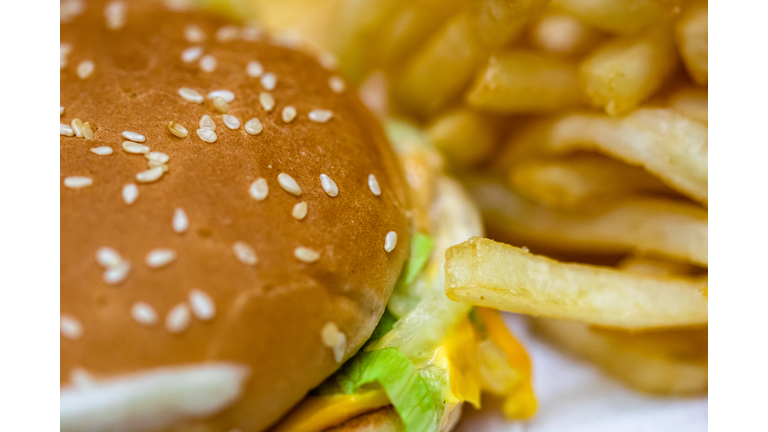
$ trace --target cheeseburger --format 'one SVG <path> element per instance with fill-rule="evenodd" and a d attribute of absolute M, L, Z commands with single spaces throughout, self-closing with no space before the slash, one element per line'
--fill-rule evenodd
<path fill-rule="evenodd" d="M 443 292 L 444 249 L 483 232 L 479 217 L 459 186 L 442 175 L 440 159 L 420 132 L 405 122 L 387 121 L 384 127 L 333 68 L 329 56 L 272 37 L 255 26 L 180 6 L 179 2 L 66 0 L 61 3 L 60 139 L 61 199 L 61 288 L 60 426 L 66 432 L 198 431 L 203 432 L 404 430 L 411 432 L 448 431 L 457 423 L 464 401 L 479 407 L 481 389 L 506 397 L 505 410 L 511 417 L 526 417 L 534 411 L 527 357 L 494 313 L 447 300 Z"/>

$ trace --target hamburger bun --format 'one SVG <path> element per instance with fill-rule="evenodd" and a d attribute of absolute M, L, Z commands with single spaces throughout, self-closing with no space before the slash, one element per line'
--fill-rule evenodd
<path fill-rule="evenodd" d="M 196 11 L 179 11 L 151 1 L 110 2 L 88 1 L 78 10 L 62 4 L 61 134 L 61 425 L 63 431 L 135 430 L 256 431 L 264 430 L 361 348 L 379 320 L 409 251 L 409 207 L 401 168 L 379 124 L 350 89 L 340 89 L 338 76 L 320 65 L 315 56 L 282 46 L 259 31 Z M 215 124 L 215 132 L 199 126 L 207 114 Z M 254 117 L 260 121 L 261 131 L 250 122 Z"/>

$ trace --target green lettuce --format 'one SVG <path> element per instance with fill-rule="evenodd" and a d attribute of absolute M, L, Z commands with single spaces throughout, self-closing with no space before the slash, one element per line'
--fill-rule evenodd
<path fill-rule="evenodd" d="M 403 422 L 406 432 L 437 432 L 443 415 L 442 391 L 445 387 L 445 375 L 430 369 L 418 370 L 406 355 L 401 353 L 395 348 L 386 348 L 377 350 L 358 353 L 324 384 L 325 390 L 319 393 L 336 393 L 353 394 L 363 387 L 378 385 L 384 390 Z"/>
<path fill-rule="evenodd" d="M 419 276 L 430 259 L 435 245 L 435 240 L 431 237 L 421 233 L 417 232 L 411 237 L 410 253 L 410 257 L 404 266 L 396 283 L 388 304 L 388 309 L 395 317 L 399 318 L 405 315 L 419 303 L 423 289 L 419 289 L 413 286 L 418 282 Z"/>

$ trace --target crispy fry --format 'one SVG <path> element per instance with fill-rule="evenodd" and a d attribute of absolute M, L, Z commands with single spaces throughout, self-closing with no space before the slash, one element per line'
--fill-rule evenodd
<path fill-rule="evenodd" d="M 629 255 L 616 265 L 618 268 L 626 272 L 645 275 L 661 277 L 677 276 L 694 275 L 698 270 L 696 267 L 686 263 L 678 262 L 640 255 Z"/>
<path fill-rule="evenodd" d="M 689 118 L 700 122 L 708 126 L 708 90 L 703 88 L 686 87 L 675 91 L 669 98 L 668 104 L 670 108 L 684 115 Z"/>
<path fill-rule="evenodd" d="M 615 39 L 604 43 L 579 64 L 579 79 L 586 94 L 594 105 L 603 109 L 610 115 L 616 116 L 625 114 L 636 108 L 655 93 L 674 70 L 678 62 L 671 31 L 666 25 L 661 25 L 639 36 Z"/>
<path fill-rule="evenodd" d="M 552 7 L 573 14 L 592 26 L 608 33 L 625 35 L 634 34 L 658 22 L 667 12 L 661 2 L 657 0 L 553 0 Z"/>
<path fill-rule="evenodd" d="M 476 180 L 467 182 L 471 194 L 480 208 L 487 226 L 492 232 L 501 232 L 507 237 L 513 238 L 519 244 L 564 252 L 618 254 L 634 252 L 665 256 L 675 260 L 707 266 L 708 234 L 708 220 L 707 211 L 695 205 L 662 199 L 629 199 L 607 204 L 587 212 L 567 212 L 548 209 L 525 200 L 501 184 L 489 181 Z"/>
<path fill-rule="evenodd" d="M 559 158 L 542 158 L 526 159 L 514 165 L 508 175 L 509 184 L 525 198 L 551 208 L 570 209 L 585 208 L 599 203 L 634 195 L 651 194 L 672 194 L 673 191 L 656 178 L 640 168 L 634 167 L 597 154 L 577 154 Z"/>
<path fill-rule="evenodd" d="M 707 281 L 679 278 L 660 278 L 631 274 L 613 268 L 561 263 L 542 256 L 535 256 L 519 248 L 485 239 L 475 237 L 446 251 L 446 294 L 451 300 L 513 312 L 545 317 L 574 320 L 607 327 L 630 329 L 646 329 L 701 325 L 706 324 L 708 319 L 707 304 L 699 293 Z"/>
<path fill-rule="evenodd" d="M 580 20 L 573 16 L 559 13 L 545 13 L 530 29 L 529 38 L 533 46 L 544 51 L 566 56 L 581 56 L 596 45 L 603 38 L 600 33 Z"/>
<path fill-rule="evenodd" d="M 546 4 L 546 0 L 527 0 L 512 2 L 501 0 L 484 0 L 472 4 L 464 11 L 453 17 L 422 46 L 414 54 L 406 64 L 403 72 L 394 88 L 395 97 L 408 110 L 418 114 L 435 112 L 447 102 L 457 97 L 468 83 L 479 64 L 486 59 L 490 51 L 505 44 L 520 33 L 528 20 Z"/>
<path fill-rule="evenodd" d="M 575 64 L 567 60 L 530 51 L 517 50 L 492 56 L 483 72 L 479 74 L 465 97 L 467 104 L 471 107 L 481 110 L 509 114 L 552 112 L 581 105 L 583 98 L 578 82 Z"/>
<path fill-rule="evenodd" d="M 706 0 L 697 0 L 687 7 L 675 24 L 675 39 L 686 69 L 695 83 L 705 86 L 708 82 L 708 4 Z"/>
<path fill-rule="evenodd" d="M 658 394 L 676 394 L 683 395 L 706 393 L 708 386 L 708 332 L 706 328 L 700 329 L 670 330 L 645 333 L 633 333 L 615 330 L 592 328 L 582 323 L 535 318 L 532 321 L 532 327 L 535 332 L 561 347 L 581 357 L 596 363 L 607 372 L 637 390 Z"/>
<path fill-rule="evenodd" d="M 442 114 L 431 121 L 427 127 L 427 133 L 434 146 L 443 153 L 455 168 L 466 169 L 486 159 L 494 148 L 498 139 L 497 122 L 489 116 L 480 114 L 465 107 L 457 107 Z"/>

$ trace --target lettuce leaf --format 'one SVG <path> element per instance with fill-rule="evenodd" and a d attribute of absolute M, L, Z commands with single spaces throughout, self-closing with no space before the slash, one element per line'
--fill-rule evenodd
<path fill-rule="evenodd" d="M 411 251 L 410 256 L 399 276 L 388 304 L 388 308 L 395 317 L 399 318 L 405 315 L 417 305 L 420 300 L 424 290 L 411 288 L 416 283 L 430 259 L 435 245 L 435 240 L 431 237 L 421 233 L 415 232 L 411 239 Z"/>
<path fill-rule="evenodd" d="M 389 311 L 389 309 L 385 309 L 385 311 L 377 325 L 368 341 L 371 342 L 379 339 L 392 330 L 393 327 L 398 318 Z"/>
<path fill-rule="evenodd" d="M 403 422 L 406 432 L 437 432 L 442 418 L 443 408 L 441 389 L 445 388 L 444 376 L 427 370 L 420 372 L 409 359 L 395 348 L 385 348 L 373 351 L 361 352 L 351 359 L 335 374 L 330 378 L 326 385 L 331 385 L 345 394 L 352 394 L 358 391 L 361 387 L 377 383 L 386 393 Z"/>

